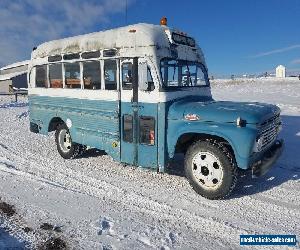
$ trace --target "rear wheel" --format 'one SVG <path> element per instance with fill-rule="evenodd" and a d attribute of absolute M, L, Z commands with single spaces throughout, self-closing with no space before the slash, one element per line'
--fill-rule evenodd
<path fill-rule="evenodd" d="M 55 136 L 55 140 L 57 145 L 57 149 L 59 153 L 63 158 L 68 159 L 72 159 L 77 157 L 81 155 L 85 150 L 85 146 L 73 142 L 68 128 L 63 122 L 63 124 L 59 124 L 56 130 Z"/>
<path fill-rule="evenodd" d="M 201 195 L 209 199 L 221 199 L 227 197 L 235 187 L 237 179 L 236 165 L 233 157 L 226 147 L 220 143 L 208 140 L 209 141 L 199 141 L 190 146 L 186 154 L 185 161 L 185 174 L 194 190 Z"/>

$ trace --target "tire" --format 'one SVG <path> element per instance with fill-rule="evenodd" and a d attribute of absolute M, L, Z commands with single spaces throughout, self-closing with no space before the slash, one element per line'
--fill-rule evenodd
<path fill-rule="evenodd" d="M 59 124 L 56 130 L 55 136 L 56 146 L 57 144 L 57 149 L 60 155 L 65 159 L 71 159 L 75 158 L 79 156 L 84 152 L 86 147 L 80 144 L 79 144 L 72 142 L 72 140 L 68 127 L 64 123 L 60 124 Z"/>
<path fill-rule="evenodd" d="M 188 149 L 185 158 L 185 165 L 184 163 L 185 174 L 190 184 L 197 193 L 206 198 L 211 199 L 222 199 L 228 197 L 236 185 L 237 179 L 237 167 L 233 156 L 224 145 L 212 140 L 205 141 L 198 141 L 192 144 Z"/>

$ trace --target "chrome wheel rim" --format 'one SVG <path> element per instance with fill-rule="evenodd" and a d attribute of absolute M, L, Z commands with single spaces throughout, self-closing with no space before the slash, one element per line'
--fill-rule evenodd
<path fill-rule="evenodd" d="M 192 162 L 192 172 L 194 176 L 195 179 L 199 185 L 205 189 L 211 190 L 215 190 L 216 189 L 222 184 L 223 176 L 223 169 L 218 158 L 211 153 L 209 152 L 199 152 L 193 157 Z"/>
<path fill-rule="evenodd" d="M 62 151 L 65 153 L 69 152 L 71 148 L 72 140 L 71 142 L 71 137 L 69 133 L 66 129 L 62 129 L 59 134 L 58 139 L 59 145 Z"/>

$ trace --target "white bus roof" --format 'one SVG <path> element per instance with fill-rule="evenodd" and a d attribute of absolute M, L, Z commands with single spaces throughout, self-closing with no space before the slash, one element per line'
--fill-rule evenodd
<path fill-rule="evenodd" d="M 32 59 L 42 58 L 43 57 L 61 54 L 76 53 L 84 51 L 92 51 L 104 49 L 119 48 L 135 48 L 153 46 L 166 47 L 170 47 L 169 39 L 165 31 L 170 29 L 166 26 L 147 24 L 141 23 L 139 24 L 131 25 L 105 31 L 98 32 L 57 40 L 50 41 L 42 44 L 35 49 L 32 53 Z"/>

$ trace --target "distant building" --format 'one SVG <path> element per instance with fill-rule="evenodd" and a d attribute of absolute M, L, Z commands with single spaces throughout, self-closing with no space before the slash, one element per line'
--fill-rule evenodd
<path fill-rule="evenodd" d="M 286 76 L 286 68 L 282 65 L 280 65 L 276 67 L 276 77 L 279 78 L 285 78 Z"/>
<path fill-rule="evenodd" d="M 0 93 L 9 93 L 13 91 L 13 87 L 18 89 L 23 88 L 27 88 L 28 86 L 27 79 L 27 75 L 28 65 L 29 61 L 21 61 L 23 62 L 18 62 L 4 67 L 0 69 Z"/>

